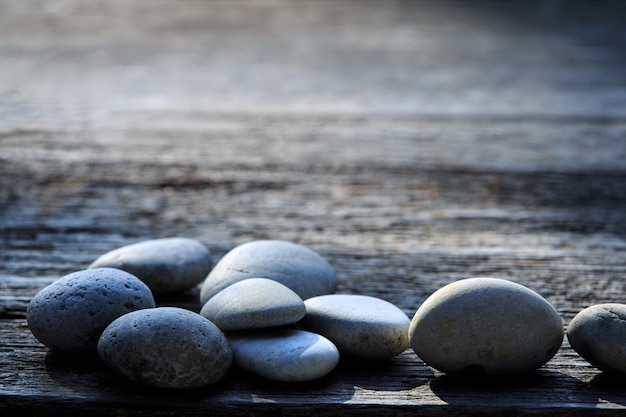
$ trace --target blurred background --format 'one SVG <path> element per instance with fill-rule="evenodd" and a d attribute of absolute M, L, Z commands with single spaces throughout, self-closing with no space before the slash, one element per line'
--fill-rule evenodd
<path fill-rule="evenodd" d="M 55 277 L 84 267 L 101 254 L 119 246 L 155 237 L 182 236 L 200 239 L 218 258 L 234 245 L 255 239 L 285 239 L 312 247 L 330 260 L 340 274 L 342 292 L 381 293 L 411 314 L 420 300 L 446 282 L 474 275 L 495 275 L 542 287 L 544 296 L 571 311 L 595 298 L 621 295 L 624 286 L 612 278 L 624 272 L 626 241 L 626 3 L 619 1 L 540 1 L 194 0 L 44 0 L 32 1 L 0 0 L 0 276 Z M 414 298 L 406 298 L 407 284 L 417 288 Z"/>

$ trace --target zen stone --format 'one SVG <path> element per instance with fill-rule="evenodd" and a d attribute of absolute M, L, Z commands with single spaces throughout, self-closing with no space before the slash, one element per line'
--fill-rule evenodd
<path fill-rule="evenodd" d="M 29 328 L 37 340 L 53 349 L 71 352 L 95 354 L 98 340 L 103 330 L 115 319 L 125 314 L 136 310 L 155 307 L 155 301 L 148 287 L 136 277 L 126 272 L 109 267 L 79 271 L 62 277 L 40 291 L 32 298 L 28 306 L 26 316 Z"/>
<path fill-rule="evenodd" d="M 337 285 L 337 279 L 334 271 L 327 261 L 311 249 L 286 241 L 261 240 L 249 242 L 236 247 L 226 254 L 215 266 L 205 281 L 201 289 L 201 304 L 231 284 L 249 278 L 267 278 L 281 283 L 291 289 L 303 299 L 334 292 Z"/>
<path fill-rule="evenodd" d="M 341 352 L 364 359 L 383 360 L 389 359 L 401 353 L 409 347 L 408 336 L 407 337 L 410 320 L 404 312 L 394 305 L 384 300 L 374 297 L 361 295 L 331 294 L 311 298 L 305 301 L 306 309 L 306 314 L 303 320 L 298 323 L 298 327 L 313 332 L 318 333 L 328 338 L 338 347 Z"/>
<path fill-rule="evenodd" d="M 445 286 L 434 293 L 419 307 L 411 322 L 409 333 L 410 343 L 416 354 L 428 365 L 447 374 L 478 373 L 493 375 L 513 375 L 527 373 L 539 368 L 552 358 L 561 346 L 563 338 L 563 324 L 559 315 L 550 303 L 535 292 L 519 284 L 501 279 L 480 277 L 461 280 Z"/>
<path fill-rule="evenodd" d="M 133 312 L 118 318 L 105 329 L 98 343 L 98 353 L 103 362 L 116 372 L 136 382 L 157 387 L 183 389 L 201 387 L 219 381 L 228 373 L 232 362 L 232 353 L 224 334 L 209 320 L 191 311 L 174 307 L 162 307 Z"/>
<path fill-rule="evenodd" d="M 304 317 L 306 311 L 304 302 L 297 294 L 285 286 L 275 281 L 263 278 L 251 278 L 232 284 L 208 300 L 202 308 L 200 314 L 213 322 L 223 331 L 229 331 L 281 326 L 295 323 Z"/>
<path fill-rule="evenodd" d="M 146 241 L 118 248 L 101 256 L 92 263 L 89 268 L 110 267 L 126 271 L 136 276 L 149 286 L 154 294 L 186 290 L 193 287 L 205 279 L 212 267 L 212 261 L 209 250 L 198 241 L 185 238 L 165 238 Z"/>
<path fill-rule="evenodd" d="M 626 375 L 626 304 L 608 303 L 595 305 L 582 310 L 570 322 L 567 329 L 567 337 L 573 349 L 583 358 L 597 368 L 608 373 Z"/>
<path fill-rule="evenodd" d="M 295 382 L 310 381 L 321 377 L 331 372 L 339 362 L 339 353 L 335 345 L 323 336 L 306 331 L 280 328 L 282 329 L 267 329 L 262 331 L 240 332 L 229 335 L 229 340 L 235 363 L 242 368 L 248 371 L 273 380 Z"/>

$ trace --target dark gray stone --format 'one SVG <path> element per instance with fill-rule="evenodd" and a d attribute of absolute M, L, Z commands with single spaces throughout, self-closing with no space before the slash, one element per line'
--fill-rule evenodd
<path fill-rule="evenodd" d="M 124 271 L 110 268 L 99 268 L 80 271 L 65 276 L 41 290 L 31 299 L 27 309 L 27 320 L 29 328 L 37 340 L 51 348 L 62 351 L 95 354 L 98 340 L 103 330 L 115 319 L 125 314 L 136 310 L 155 307 L 155 301 L 148 287 L 136 277 Z"/>
<path fill-rule="evenodd" d="M 120 374 L 136 382 L 159 387 L 183 389 L 201 387 L 218 381 L 227 374 L 232 362 L 232 353 L 224 334 L 209 320 L 191 311 L 174 307 L 163 307 L 134 312 L 118 318 L 105 329 L 98 343 L 98 352 L 101 359 L 111 368 Z"/>

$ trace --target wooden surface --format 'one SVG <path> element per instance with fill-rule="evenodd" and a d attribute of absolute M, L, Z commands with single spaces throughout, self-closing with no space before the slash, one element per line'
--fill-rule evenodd
<path fill-rule="evenodd" d="M 626 383 L 595 370 L 565 343 L 553 360 L 532 376 L 502 380 L 449 378 L 427 367 L 410 349 L 387 364 L 342 360 L 336 371 L 321 380 L 302 384 L 272 383 L 236 369 L 218 385 L 187 392 L 157 390 L 124 381 L 95 360 L 49 352 L 33 338 L 26 325 L 25 310 L 31 296 L 55 279 L 85 267 L 99 255 L 119 246 L 155 237 L 184 236 L 201 240 L 218 259 L 235 245 L 255 239 L 285 239 L 311 247 L 328 259 L 340 276 L 339 292 L 379 296 L 399 306 L 410 317 L 429 294 L 453 280 L 481 275 L 501 277 L 525 284 L 553 302 L 566 323 L 583 307 L 602 302 L 624 302 L 626 265 L 626 5 L 617 1 L 290 1 L 132 0 L 48 1 L 0 0 L 0 414 L 8 416 L 61 412 L 68 415 L 180 416 L 231 415 L 620 415 L 626 412 Z M 158 302 L 198 310 L 197 290 Z"/>

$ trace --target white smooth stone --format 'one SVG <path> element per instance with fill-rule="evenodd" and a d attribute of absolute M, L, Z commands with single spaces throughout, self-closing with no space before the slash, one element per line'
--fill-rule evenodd
<path fill-rule="evenodd" d="M 165 238 L 145 241 L 121 247 L 102 255 L 91 264 L 88 268 L 108 267 L 120 269 L 129 272 L 143 281 L 151 290 L 155 294 L 186 290 L 193 287 L 204 280 L 212 267 L 212 260 L 209 250 L 202 244 L 196 240 L 185 238 Z"/>
<path fill-rule="evenodd" d="M 267 278 L 279 282 L 292 290 L 304 300 L 317 295 L 332 293 L 336 289 L 337 279 L 334 271 L 327 261 L 311 249 L 290 242 L 271 240 L 259 240 L 250 242 L 237 246 L 226 254 L 215 266 L 202 285 L 200 297 L 202 306 L 210 298 L 231 284 L 249 278 Z"/>
<path fill-rule="evenodd" d="M 120 317 L 109 325 L 102 334 L 98 344 L 98 353 L 103 362 L 116 372 L 136 382 L 158 387 L 184 389 L 201 387 L 218 381 L 228 373 L 232 362 L 232 353 L 224 334 L 209 320 L 191 311 L 174 307 L 161 307 L 133 312 Z"/>
<path fill-rule="evenodd" d="M 597 368 L 605 372 L 621 375 L 626 375 L 626 305 L 617 303 L 605 303 L 591 306 L 580 311 L 570 322 L 567 329 L 567 337 L 573 349 L 583 358 Z"/>
<path fill-rule="evenodd" d="M 105 328 L 115 319 L 125 314 L 136 310 L 155 307 L 155 301 L 148 287 L 136 277 L 124 271 L 110 268 L 99 268 L 74 272 L 59 279 L 41 290 L 31 299 L 27 308 L 26 316 L 28 325 L 35 338 L 45 345 L 53 349 L 69 352 L 95 354 L 99 337 Z"/>
<path fill-rule="evenodd" d="M 275 281 L 263 278 L 251 278 L 232 284 L 208 300 L 202 308 L 200 314 L 213 322 L 223 331 L 231 331 L 280 326 L 295 323 L 304 317 L 306 311 L 304 302 L 297 294 L 285 286 Z"/>
<path fill-rule="evenodd" d="M 228 336 L 235 364 L 248 371 L 273 380 L 299 382 L 317 379 L 331 372 L 339 362 L 339 353 L 336 347 L 332 342 L 320 335 L 300 330 L 288 329 L 268 329 L 261 331 L 232 333 Z"/>
<path fill-rule="evenodd" d="M 493 375 L 512 375 L 530 372 L 540 367 L 552 358 L 561 346 L 563 338 L 563 323 L 558 313 L 551 304 L 535 292 L 519 284 L 502 279 L 478 277 L 458 281 L 445 286 L 434 293 L 418 308 L 411 322 L 409 333 L 410 342 L 415 352 L 426 364 L 448 374 L 471 373 L 481 373 Z"/>
<path fill-rule="evenodd" d="M 298 327 L 310 331 L 321 334 L 329 339 L 338 347 L 341 352 L 365 359 L 382 360 L 390 359 L 407 349 L 409 345 L 407 334 L 410 320 L 406 314 L 395 305 L 379 298 L 361 295 L 333 294 L 313 297 L 304 301 L 307 311 L 303 320 L 298 323 Z"/>

